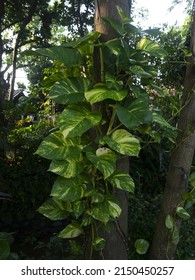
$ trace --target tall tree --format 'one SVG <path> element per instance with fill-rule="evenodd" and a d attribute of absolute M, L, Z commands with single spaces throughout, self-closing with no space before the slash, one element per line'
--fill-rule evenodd
<path fill-rule="evenodd" d="M 0 86 L 2 94 L 1 99 L 5 99 L 5 94 L 8 100 L 12 99 L 13 91 L 14 87 L 16 70 L 18 63 L 18 58 L 20 50 L 24 50 L 24 46 L 28 46 L 34 43 L 41 45 L 43 44 L 45 38 L 49 39 L 51 36 L 50 32 L 51 22 L 51 14 L 52 12 L 49 5 L 49 1 L 38 0 L 28 1 L 24 0 L 11 2 L 6 0 L 2 0 L 0 6 L 1 4 L 0 11 L 0 70 L 1 68 L 0 77 Z M 10 74 L 8 75 L 9 79 L 6 79 L 5 74 L 7 73 L 11 73 L 11 81 L 10 78 Z M 36 24 L 33 25 L 33 21 L 37 21 Z M 10 68 L 12 72 L 7 72 Z M 9 93 L 7 92 L 10 87 Z"/>
<path fill-rule="evenodd" d="M 194 93 L 195 85 L 195 67 L 194 63 L 195 49 L 195 2 L 194 0 L 192 17 L 190 50 L 192 55 L 188 58 L 188 62 L 186 70 L 183 95 L 182 100 L 182 108 L 179 119 L 178 126 L 178 135 L 175 146 L 171 156 L 168 173 L 159 216 L 156 227 L 153 240 L 151 247 L 150 254 L 150 259 L 173 259 L 175 254 L 176 246 L 179 240 L 179 231 L 181 224 L 181 220 L 180 216 L 185 215 L 184 202 L 184 193 L 187 192 L 188 180 L 191 168 L 195 146 L 195 97 Z"/>

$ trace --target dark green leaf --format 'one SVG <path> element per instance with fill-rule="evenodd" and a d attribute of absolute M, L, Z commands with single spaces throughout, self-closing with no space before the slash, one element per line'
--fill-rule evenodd
<path fill-rule="evenodd" d="M 70 212 L 72 211 L 69 204 L 66 203 L 62 201 L 52 198 L 52 199 L 50 198 L 39 207 L 38 212 L 40 213 L 51 220 L 59 220 L 64 219 L 69 216 Z"/>
<path fill-rule="evenodd" d="M 114 131 L 111 136 L 105 136 L 103 139 L 108 145 L 110 148 L 120 153 L 120 154 L 132 156 L 138 156 L 140 149 L 141 149 L 140 144 L 138 139 L 137 139 L 131 134 L 127 131 L 123 129 L 119 129 L 115 131 Z"/>
<path fill-rule="evenodd" d="M 76 40 L 72 42 L 67 43 L 65 46 L 77 48 L 82 45 L 86 45 L 86 43 L 95 41 L 96 40 L 100 37 L 101 34 L 98 32 L 91 32 L 89 33 L 84 36 L 80 37 Z"/>
<path fill-rule="evenodd" d="M 84 181 L 83 179 L 78 177 L 76 178 L 71 178 L 69 179 L 61 177 L 58 177 L 54 183 L 54 184 L 51 191 L 51 196 L 53 196 L 60 200 L 73 202 L 82 198 L 84 191 Z"/>
<path fill-rule="evenodd" d="M 150 83 L 152 89 L 153 89 L 158 93 L 161 95 L 164 95 L 164 92 L 162 88 L 154 84 L 155 83 Z"/>
<path fill-rule="evenodd" d="M 149 245 L 148 241 L 147 241 L 143 239 L 139 239 L 135 241 L 134 245 L 136 249 L 136 252 L 139 254 L 145 254 L 147 251 L 149 247 Z"/>
<path fill-rule="evenodd" d="M 104 195 L 95 191 L 92 193 L 92 195 L 91 202 L 94 203 L 98 203 L 104 201 Z"/>
<path fill-rule="evenodd" d="M 75 202 L 74 202 L 73 206 L 74 214 L 77 220 L 81 215 L 82 215 L 85 209 L 85 206 L 86 202 L 84 201 L 77 201 Z"/>
<path fill-rule="evenodd" d="M 99 148 L 96 152 L 96 154 L 91 153 L 93 152 L 88 152 L 86 155 L 88 159 L 92 162 L 99 171 L 101 171 L 104 176 L 105 179 L 111 175 L 114 171 L 116 167 L 116 156 L 110 149 L 106 148 Z"/>
<path fill-rule="evenodd" d="M 147 100 L 145 101 L 148 102 L 148 98 L 149 99 L 147 91 L 143 89 L 139 86 L 131 85 L 131 87 L 132 93 L 135 98 L 139 98 Z"/>
<path fill-rule="evenodd" d="M 142 31 L 135 26 L 128 22 L 124 24 L 124 28 L 125 32 L 126 32 L 131 35 L 134 34 L 140 34 L 141 32 Z"/>
<path fill-rule="evenodd" d="M 129 176 L 131 175 L 125 173 L 121 171 L 115 171 L 108 179 L 112 186 L 129 192 L 134 193 L 135 186 L 134 183 L 133 179 Z"/>
<path fill-rule="evenodd" d="M 177 245 L 178 244 L 180 239 L 179 232 L 179 230 L 178 229 L 175 225 L 172 233 L 172 240 L 173 244 Z"/>
<path fill-rule="evenodd" d="M 49 97 L 59 104 L 72 104 L 77 103 L 84 100 L 84 92 L 88 90 L 89 85 L 89 81 L 87 79 L 83 78 L 69 77 L 71 78 L 65 78 L 62 80 L 55 83 L 52 87 L 49 94 Z"/>
<path fill-rule="evenodd" d="M 104 201 L 104 202 L 99 203 L 92 209 L 90 213 L 93 218 L 99 221 L 100 221 L 105 224 L 109 221 L 110 217 L 109 212 L 109 207 L 108 203 Z"/>
<path fill-rule="evenodd" d="M 129 69 L 130 71 L 138 77 L 143 78 L 151 78 L 152 76 L 151 74 L 147 72 L 140 66 L 131 66 Z"/>
<path fill-rule="evenodd" d="M 5 241 L 9 243 L 10 244 L 12 244 L 14 240 L 13 235 L 10 233 L 4 232 L 0 232 L 0 241 Z"/>
<path fill-rule="evenodd" d="M 78 223 L 74 222 L 71 224 L 70 224 L 58 234 L 59 237 L 64 238 L 73 238 L 78 237 L 81 233 L 82 235 L 83 231 L 81 227 L 80 227 Z"/>
<path fill-rule="evenodd" d="M 63 134 L 65 138 L 70 137 L 81 136 L 81 135 L 92 127 L 98 125 L 101 120 L 101 114 L 98 112 L 92 112 L 88 105 L 82 103 L 78 105 L 70 105 L 62 112 L 58 122 L 59 127 Z"/>
<path fill-rule="evenodd" d="M 0 240 L 0 260 L 7 260 L 9 258 L 10 252 L 10 247 L 9 243 L 3 240 Z"/>
<path fill-rule="evenodd" d="M 153 28 L 155 29 L 150 29 L 144 30 L 141 32 L 146 33 L 153 37 L 157 37 L 163 33 L 160 31 L 160 28 Z"/>
<path fill-rule="evenodd" d="M 112 54 L 117 55 L 115 56 L 119 56 L 122 53 L 123 49 L 122 51 L 121 40 L 117 38 L 115 39 L 113 39 L 106 42 L 105 45 L 108 47 Z"/>
<path fill-rule="evenodd" d="M 133 129 L 144 123 L 147 123 L 152 121 L 152 114 L 149 110 L 146 100 L 142 99 L 137 99 L 131 103 L 128 107 L 129 108 L 122 107 L 121 105 L 117 104 L 116 107 L 116 111 L 119 119 L 127 128 L 132 129 Z"/>
<path fill-rule="evenodd" d="M 93 241 L 93 246 L 96 251 L 102 251 L 104 249 L 106 242 L 106 240 L 105 239 L 100 237 L 96 237 Z"/>
<path fill-rule="evenodd" d="M 176 130 L 176 128 L 172 126 L 159 114 L 155 112 L 152 113 L 153 119 L 153 121 L 161 125 L 162 127 L 174 130 Z"/>
<path fill-rule="evenodd" d="M 105 23 L 109 24 L 119 35 L 123 35 L 124 33 L 124 31 L 121 25 L 122 24 L 120 24 L 116 21 L 112 19 L 105 17 L 101 18 L 105 21 Z"/>
<path fill-rule="evenodd" d="M 54 46 L 56 47 L 46 48 L 42 48 L 38 49 L 33 53 L 40 55 L 45 56 L 51 59 L 52 60 L 56 60 L 62 62 L 67 67 L 72 67 L 77 66 L 82 64 L 82 57 L 80 53 L 75 49 L 73 48 L 69 48 L 61 46 Z"/>

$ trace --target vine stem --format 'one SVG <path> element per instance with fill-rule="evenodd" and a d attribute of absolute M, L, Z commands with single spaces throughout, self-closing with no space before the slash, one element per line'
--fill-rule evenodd
<path fill-rule="evenodd" d="M 100 60 L 101 74 L 101 82 L 104 83 L 105 81 L 105 73 L 104 64 L 104 60 L 102 48 L 100 48 Z"/>
<path fill-rule="evenodd" d="M 114 131 L 113 130 L 112 128 L 114 124 L 116 113 L 116 107 L 114 106 L 112 106 L 113 110 L 111 118 L 107 132 L 107 136 L 108 135 L 112 134 L 110 133 Z"/>

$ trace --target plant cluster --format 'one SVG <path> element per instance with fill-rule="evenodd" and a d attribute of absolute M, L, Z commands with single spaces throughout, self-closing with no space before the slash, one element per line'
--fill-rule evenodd
<path fill-rule="evenodd" d="M 109 19 L 104 19 L 119 34 L 118 38 L 103 43 L 99 40 L 100 34 L 96 32 L 91 33 L 75 41 L 61 46 L 37 50 L 34 54 L 46 56 L 55 61 L 60 61 L 67 68 L 76 68 L 81 70 L 79 75 L 59 77 L 59 80 L 54 83 L 48 96 L 57 103 L 65 105 L 65 108 L 58 118 L 56 129 L 45 138 L 35 153 L 51 161 L 49 171 L 59 175 L 53 185 L 49 199 L 37 210 L 51 220 L 69 219 L 70 223 L 57 235 L 63 238 L 72 238 L 91 233 L 90 257 L 93 257 L 93 250 L 102 252 L 106 241 L 99 233 L 100 228 L 109 230 L 109 222 L 117 221 L 121 213 L 121 206 L 114 195 L 116 188 L 133 194 L 135 186 L 132 177 L 127 173 L 117 168 L 117 162 L 124 157 L 138 157 L 142 146 L 142 135 L 146 135 L 155 142 L 159 141 L 155 133 L 155 125 L 159 126 L 161 130 L 170 132 L 175 130 L 155 109 L 150 106 L 149 91 L 154 90 L 162 94 L 162 90 L 152 82 L 158 74 L 158 70 L 152 62 L 156 57 L 162 60 L 166 53 L 160 45 L 148 38 L 147 33 L 143 34 L 131 24 L 131 20 L 118 8 L 122 24 Z M 101 81 L 95 84 L 91 74 L 88 70 L 86 62 L 93 56 L 94 48 L 100 52 L 100 61 Z M 135 246 L 138 253 L 143 254 L 147 251 L 148 243 L 142 239 L 135 240 Z M 137 44 L 132 45 L 132 34 L 139 39 Z"/>

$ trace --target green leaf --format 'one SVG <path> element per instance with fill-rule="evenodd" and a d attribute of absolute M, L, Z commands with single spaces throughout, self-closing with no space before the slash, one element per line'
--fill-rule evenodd
<path fill-rule="evenodd" d="M 64 202 L 54 198 L 50 198 L 39 207 L 37 211 L 43 215 L 51 220 L 61 220 L 67 218 L 72 210 L 71 211 L 70 205 Z"/>
<path fill-rule="evenodd" d="M 164 92 L 162 88 L 158 86 L 153 83 L 150 83 L 152 89 L 153 89 L 158 93 L 163 96 L 164 94 Z"/>
<path fill-rule="evenodd" d="M 132 129 L 133 129 L 144 123 L 147 123 L 152 121 L 152 114 L 149 110 L 148 104 L 147 104 L 146 100 L 135 99 L 128 107 L 129 108 L 123 107 L 117 103 L 116 107 L 116 111 L 119 119 L 127 128 Z"/>
<path fill-rule="evenodd" d="M 124 24 L 124 28 L 125 32 L 126 32 L 131 35 L 134 34 L 141 34 L 141 30 L 137 28 L 137 27 L 133 25 L 129 22 L 127 22 Z"/>
<path fill-rule="evenodd" d="M 173 244 L 177 245 L 178 244 L 180 239 L 179 232 L 179 230 L 178 229 L 175 225 L 172 233 L 172 240 Z"/>
<path fill-rule="evenodd" d="M 111 137 L 109 136 L 104 136 L 103 140 L 107 143 L 110 148 L 120 153 L 121 154 L 131 156 L 138 156 L 140 149 L 141 149 L 140 144 L 138 139 L 137 139 L 131 134 L 127 131 L 123 129 L 118 129 L 112 133 Z"/>
<path fill-rule="evenodd" d="M 161 125 L 162 127 L 174 130 L 176 130 L 176 128 L 172 126 L 159 114 L 155 112 L 152 113 L 153 119 L 153 121 Z"/>
<path fill-rule="evenodd" d="M 98 251 L 102 251 L 104 249 L 106 242 L 106 240 L 105 239 L 100 237 L 96 237 L 93 241 L 92 243 L 95 250 Z"/>
<path fill-rule="evenodd" d="M 3 240 L 0 240 L 0 260 L 7 260 L 9 258 L 10 252 L 10 247 L 9 243 Z"/>
<path fill-rule="evenodd" d="M 150 78 L 153 76 L 148 72 L 147 72 L 140 66 L 131 66 L 129 69 L 130 71 L 138 77 L 143 78 Z"/>
<path fill-rule="evenodd" d="M 114 217 L 114 219 L 119 217 L 122 211 L 122 210 L 119 205 L 115 202 L 110 200 L 107 200 L 107 201 L 109 205 L 109 214 L 113 219 Z"/>
<path fill-rule="evenodd" d="M 105 224 L 110 220 L 109 210 L 109 206 L 107 202 L 108 201 L 106 201 L 96 204 L 96 206 L 90 211 L 90 215 L 95 219 Z"/>
<path fill-rule="evenodd" d="M 97 86 L 93 88 L 93 89 L 86 92 L 85 93 L 85 97 L 89 103 L 90 102 L 92 104 L 98 102 L 99 102 L 106 99 L 111 99 L 116 101 L 120 101 L 124 99 L 127 95 L 127 91 L 125 90 L 120 90 L 108 89 L 105 84 L 101 84 Z"/>
<path fill-rule="evenodd" d="M 81 226 L 87 226 L 91 225 L 92 221 L 93 220 L 91 216 L 87 215 L 84 214 L 82 221 Z"/>
<path fill-rule="evenodd" d="M 143 89 L 139 86 L 131 85 L 131 87 L 132 93 L 135 98 L 143 99 L 147 100 L 145 101 L 148 102 L 148 95 L 147 91 Z"/>
<path fill-rule="evenodd" d="M 98 203 L 104 201 L 104 195 L 95 191 L 92 193 L 92 195 L 91 202 L 94 203 Z"/>
<path fill-rule="evenodd" d="M 136 248 L 136 252 L 139 254 L 145 254 L 147 251 L 149 247 L 149 242 L 143 239 L 137 239 L 134 244 L 135 248 Z"/>
<path fill-rule="evenodd" d="M 74 214 L 77 220 L 81 215 L 82 215 L 85 209 L 86 202 L 84 201 L 76 201 L 75 203 L 74 201 L 73 208 Z"/>
<path fill-rule="evenodd" d="M 70 105 L 62 112 L 58 122 L 59 127 L 63 134 L 65 138 L 67 137 L 71 137 L 80 136 L 85 132 L 90 129 L 90 128 L 99 124 L 101 120 L 101 114 L 98 112 L 92 112 L 90 107 L 86 104 L 80 103 L 82 104 L 77 105 L 73 104 L 74 105 Z"/>
<path fill-rule="evenodd" d="M 69 77 L 71 78 L 65 78 L 62 80 L 55 83 L 52 87 L 49 94 L 49 98 L 53 99 L 56 102 L 60 104 L 66 104 L 64 105 L 77 103 L 84 100 L 84 93 L 89 87 L 90 81 L 84 78 Z"/>
<path fill-rule="evenodd" d="M 135 187 L 134 182 L 130 175 L 125 173 L 121 171 L 115 171 L 108 179 L 112 186 L 129 192 L 134 193 L 134 191 Z"/>
<path fill-rule="evenodd" d="M 74 157 L 75 161 L 80 159 L 81 157 L 81 152 L 82 148 L 79 144 L 78 146 L 79 140 L 78 138 L 72 139 L 65 139 L 63 135 L 60 131 L 56 131 L 47 136 L 42 142 L 35 153 L 47 159 L 52 160 L 70 160 Z"/>
<path fill-rule="evenodd" d="M 166 52 L 160 45 L 146 38 L 143 38 L 138 42 L 137 49 L 145 52 L 148 53 L 153 56 L 158 58 L 162 58 L 166 56 L 167 53 Z"/>
<path fill-rule="evenodd" d="M 82 60 L 83 60 L 82 56 L 77 50 L 73 48 L 69 48 L 61 46 L 54 46 L 56 47 L 46 48 L 41 48 L 34 51 L 33 53 L 40 55 L 45 56 L 51 59 L 52 60 L 56 60 L 62 62 L 67 67 L 72 67 L 77 66 L 82 64 Z"/>
<path fill-rule="evenodd" d="M 150 29 L 144 30 L 141 32 L 146 33 L 153 37 L 157 37 L 163 33 L 160 31 L 160 28 L 152 28 L 154 29 Z"/>
<path fill-rule="evenodd" d="M 96 155 L 91 152 L 86 153 L 87 158 L 91 161 L 98 170 L 101 171 L 104 176 L 105 179 L 111 175 L 115 170 L 116 166 L 116 156 L 110 149 L 106 148 L 100 148 L 96 151 Z"/>
<path fill-rule="evenodd" d="M 78 162 L 73 160 L 74 161 L 67 161 L 63 160 L 59 161 L 56 160 L 52 161 L 49 167 L 48 171 L 50 171 L 61 176 L 66 178 L 70 178 L 74 177 L 78 175 L 82 172 L 84 168 L 83 163 L 82 161 Z"/>
<path fill-rule="evenodd" d="M 69 179 L 61 177 L 58 177 L 54 183 L 54 184 L 51 191 L 51 196 L 55 197 L 60 200 L 64 201 L 68 201 L 72 202 L 78 200 L 82 198 L 84 191 L 83 189 L 85 185 L 84 184 L 84 180 L 80 178 L 71 178 Z"/>
<path fill-rule="evenodd" d="M 13 235 L 10 233 L 4 232 L 0 232 L 0 241 L 5 241 L 9 243 L 10 244 L 12 244 L 14 240 Z"/>
<path fill-rule="evenodd" d="M 174 220 L 172 216 L 168 214 L 165 219 L 165 225 L 168 229 L 173 230 L 174 226 Z"/>
<path fill-rule="evenodd" d="M 128 23 L 132 21 L 133 20 L 129 17 L 128 16 L 123 10 L 120 6 L 116 6 L 117 10 L 118 13 L 120 17 L 123 24 Z"/>
<path fill-rule="evenodd" d="M 81 227 L 80 227 L 78 223 L 74 222 L 73 222 L 70 224 L 58 234 L 58 237 L 65 238 L 74 238 L 79 236 L 79 235 L 83 233 L 83 231 Z"/>
<path fill-rule="evenodd" d="M 119 35 L 123 35 L 124 33 L 124 31 L 121 25 L 122 24 L 120 24 L 116 21 L 112 19 L 105 17 L 101 18 L 103 19 L 103 21 L 111 26 L 112 26 L 112 27 Z"/>
<path fill-rule="evenodd" d="M 121 44 L 121 40 L 117 38 L 110 40 L 106 42 L 105 43 L 105 44 L 109 49 L 111 52 L 111 54 L 115 54 L 113 55 L 118 56 L 122 53 L 123 50 Z"/>
<path fill-rule="evenodd" d="M 82 45 L 86 45 L 86 43 L 91 42 L 89 41 L 93 42 L 99 38 L 101 34 L 98 32 L 90 32 L 84 36 L 80 37 L 76 40 L 71 42 L 66 43 L 65 47 L 66 46 L 76 48 L 77 48 Z"/>
<path fill-rule="evenodd" d="M 190 214 L 182 207 L 177 207 L 176 212 L 178 216 L 185 220 L 189 219 L 190 218 Z"/>

